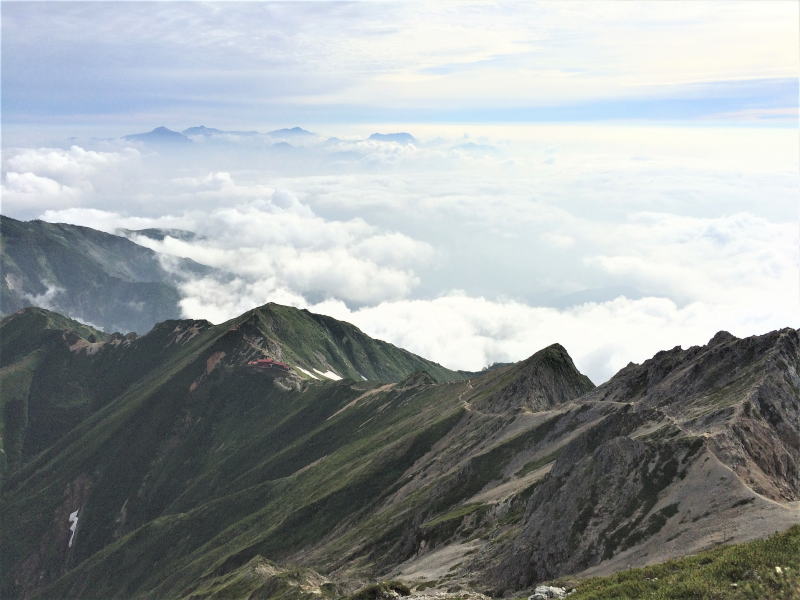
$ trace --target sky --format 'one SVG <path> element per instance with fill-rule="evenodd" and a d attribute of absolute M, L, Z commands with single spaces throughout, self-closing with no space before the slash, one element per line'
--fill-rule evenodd
<path fill-rule="evenodd" d="M 231 274 L 223 278 L 187 279 L 181 290 L 184 316 L 219 322 L 270 300 L 305 307 L 353 322 L 367 332 L 454 368 L 477 369 L 496 361 L 520 360 L 554 341 L 564 344 L 582 370 L 599 384 L 630 361 L 641 362 L 660 349 L 704 343 L 721 328 L 742 336 L 800 324 L 798 236 L 798 3 L 794 2 L 595 2 L 359 2 L 225 3 L 173 2 L 2 2 L 3 215 L 82 224 L 112 232 L 119 228 L 178 227 L 198 233 L 192 241 L 133 239 L 162 253 L 166 268 L 175 268 L 174 256 L 187 256 Z M 199 124 L 235 132 L 210 137 L 196 136 L 188 146 L 161 146 L 120 139 L 162 125 L 178 131 Z M 411 132 L 413 143 L 368 139 L 371 133 Z M 299 125 L 315 133 L 301 138 L 267 131 Z"/>
<path fill-rule="evenodd" d="M 566 120 L 734 118 L 752 120 L 792 119 L 797 102 L 798 4 L 792 1 L 591 2 L 222 2 L 3 2 L 3 119 L 6 124 L 105 126 L 110 133 L 118 127 L 166 122 L 188 126 L 205 119 L 225 128 L 282 125 L 286 123 L 562 121 Z"/>

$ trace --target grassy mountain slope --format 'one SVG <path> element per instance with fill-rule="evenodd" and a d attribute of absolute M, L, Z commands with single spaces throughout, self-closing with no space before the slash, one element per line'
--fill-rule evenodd
<path fill-rule="evenodd" d="M 295 373 L 302 378 L 324 380 L 334 377 L 344 377 L 359 381 L 397 381 L 416 371 L 424 371 L 436 381 L 454 381 L 463 376 L 388 343 L 371 338 L 352 325 L 330 317 L 271 303 L 245 313 L 220 327 L 228 327 L 243 339 L 241 347 L 236 350 L 238 356 L 250 359 L 265 357 L 276 358 L 295 367 Z"/>
<path fill-rule="evenodd" d="M 70 359 L 72 349 L 85 346 L 89 351 L 110 338 L 107 335 L 83 324 L 43 309 L 30 308 L 0 321 L 0 482 L 6 470 L 16 468 L 24 459 L 47 446 L 79 422 L 91 408 L 88 404 L 86 385 Z"/>
<path fill-rule="evenodd" d="M 742 544 L 724 546 L 695 555 L 643 568 L 624 571 L 614 575 L 567 583 L 575 585 L 576 592 L 569 597 L 575 600 L 678 600 L 697 599 L 760 600 L 764 599 L 793 600 L 800 598 L 800 524 L 766 539 Z"/>
<path fill-rule="evenodd" d="M 301 310 L 269 304 L 216 327 L 204 321 L 166 321 L 144 336 L 68 343 L 64 335 L 48 352 L 66 352 L 58 383 L 86 389 L 89 411 L 36 454 L 26 455 L 7 475 L 0 501 L 2 596 L 34 598 L 189 598 L 271 589 L 302 598 L 302 589 L 337 594 L 325 584 L 396 578 L 421 586 L 473 588 L 498 594 L 526 588 L 539 581 L 581 571 L 595 574 L 675 556 L 720 542 L 757 538 L 797 522 L 794 451 L 800 397 L 792 375 L 800 362 L 797 331 L 787 330 L 753 338 L 717 340 L 707 347 L 662 353 L 642 365 L 632 365 L 598 389 L 579 373 L 564 349 L 554 344 L 521 362 L 492 369 L 468 378 L 365 335 L 353 326 Z M 288 372 L 246 366 L 250 359 L 267 356 L 290 364 Z M 759 446 L 733 445 L 740 431 L 760 431 Z M 15 353 L 11 366 L 22 364 L 35 349 Z M 78 522 L 72 537 L 70 515 L 77 511 Z M 333 382 L 319 373 L 344 377 Z"/>
<path fill-rule="evenodd" d="M 131 331 L 146 332 L 158 321 L 179 316 L 179 296 L 176 286 L 176 278 L 162 267 L 156 253 L 125 238 L 78 226 L 37 221 L 24 222 L 0 215 L 0 265 L 3 269 L 0 284 L 0 306 L 3 314 L 9 314 L 27 306 L 40 306 L 53 309 L 110 331 Z M 203 273 L 209 269 L 183 258 L 180 267 L 188 272 Z"/>
<path fill-rule="evenodd" d="M 74 360 L 86 360 L 97 366 L 97 409 L 56 442 L 8 476 L 3 495 L 3 515 L 15 515 L 2 526 L 17 543 L 3 546 L 4 572 L 15 574 L 3 590 L 30 593 L 43 581 L 53 582 L 40 592 L 47 598 L 150 594 L 168 597 L 183 595 L 202 578 L 239 569 L 257 557 L 300 562 L 305 551 L 326 540 L 312 566 L 342 561 L 338 529 L 346 522 L 358 527 L 365 539 L 347 546 L 373 556 L 356 569 L 365 576 L 380 569 L 379 559 L 403 544 L 401 531 L 409 521 L 423 525 L 493 479 L 494 464 L 487 464 L 470 487 L 462 488 L 456 475 L 400 501 L 425 476 L 416 465 L 433 461 L 434 447 L 449 435 L 469 439 L 462 455 L 448 459 L 454 469 L 470 468 L 471 454 L 481 454 L 498 442 L 483 432 L 483 421 L 498 418 L 474 413 L 469 403 L 519 379 L 513 367 L 490 372 L 487 383 L 455 382 L 436 384 L 436 379 L 457 379 L 458 375 L 392 346 L 368 338 L 352 326 L 295 309 L 270 304 L 220 326 L 180 321 L 162 323 L 146 336 L 114 345 L 109 342 L 90 355 L 84 350 L 73 352 Z M 297 373 L 273 373 L 246 366 L 247 361 L 267 348 L 280 350 L 278 358 L 344 374 L 358 373 L 357 380 L 314 380 Z M 68 515 L 80 511 L 74 546 L 69 547 Z M 400 381 L 363 381 L 362 374 L 397 374 Z M 391 544 L 374 544 L 373 523 L 377 521 Z M 372 515 L 377 510 L 395 513 L 389 520 Z M 131 371 L 111 367 L 122 362 L 138 366 Z M 156 365 L 146 359 L 151 353 L 160 355 Z M 153 569 L 152 558 L 166 567 Z"/>

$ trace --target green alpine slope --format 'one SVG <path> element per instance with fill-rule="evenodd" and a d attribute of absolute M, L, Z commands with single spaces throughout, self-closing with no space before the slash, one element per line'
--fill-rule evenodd
<path fill-rule="evenodd" d="M 34 221 L 24 222 L 0 215 L 0 312 L 7 315 L 27 306 L 38 306 L 59 311 L 108 331 L 128 331 L 147 332 L 157 321 L 179 317 L 178 277 L 163 268 L 156 253 L 125 238 L 80 226 Z M 180 270 L 186 273 L 203 274 L 212 270 L 187 259 L 179 259 Z"/>
<path fill-rule="evenodd" d="M 44 309 L 30 308 L 2 321 L 0 325 L 0 482 L 6 470 L 16 468 L 26 456 L 31 456 L 47 446 L 75 425 L 92 410 L 89 399 L 94 382 L 86 381 L 72 357 L 71 349 L 86 348 L 89 352 L 109 339 L 107 335 L 83 324 Z"/>
<path fill-rule="evenodd" d="M 800 600 L 800 524 L 766 539 L 742 544 L 724 546 L 692 556 L 642 568 L 624 571 L 614 575 L 574 582 L 576 591 L 569 599 L 576 600 L 683 600 L 692 599 L 747 600 Z"/>
<path fill-rule="evenodd" d="M 759 538 L 797 522 L 800 394 L 792 374 L 800 367 L 799 332 L 789 329 L 742 340 L 720 334 L 707 346 L 660 353 L 642 365 L 631 365 L 598 389 L 577 370 L 563 346 L 550 345 L 524 361 L 465 376 L 367 336 L 351 325 L 290 307 L 268 304 L 221 325 L 185 320 L 162 321 L 145 336 L 107 336 L 43 310 L 29 309 L 7 317 L 0 325 L 4 368 L 20 410 L 4 411 L 8 464 L 0 500 L 0 598 L 112 598 L 341 597 L 375 580 L 399 580 L 417 588 L 471 589 L 499 596 L 530 588 L 537 582 L 579 572 L 603 574 L 700 550 L 720 542 Z M 289 366 L 262 368 L 248 362 L 267 357 Z"/>
<path fill-rule="evenodd" d="M 427 485 L 417 462 L 430 460 L 434 447 L 449 436 L 458 438 L 463 451 L 445 460 L 452 468 L 504 440 L 493 433 L 515 418 L 513 411 L 503 418 L 473 413 L 469 401 L 486 399 L 520 378 L 511 367 L 490 371 L 485 382 L 460 380 L 460 375 L 383 342 L 370 339 L 351 325 L 289 307 L 267 305 L 219 326 L 197 321 L 164 321 L 142 338 L 114 336 L 93 344 L 78 331 L 64 335 L 79 337 L 39 349 L 46 364 L 58 353 L 67 366 L 58 383 L 86 391 L 82 405 L 91 408 L 74 419 L 76 424 L 36 455 L 24 454 L 7 475 L 2 498 L 2 563 L 4 596 L 40 594 L 44 597 L 180 597 L 205 577 L 236 571 L 258 557 L 321 566 L 344 561 L 343 551 L 364 551 L 364 560 L 352 569 L 366 576 L 380 569 L 383 555 L 405 556 L 403 529 L 418 521 L 412 532 L 457 504 L 495 475 L 495 464 L 484 467 L 479 479 L 466 488 L 455 475 Z M 247 362 L 263 355 L 290 363 L 289 372 L 247 366 Z M 47 312 L 30 309 L 4 319 L 0 334 L 18 328 L 20 322 Z M 343 380 L 315 379 L 294 368 L 302 364 L 306 372 L 336 373 Z M 35 440 L 44 435 L 31 420 L 26 435 Z M 587 390 L 592 386 L 576 370 L 568 375 Z M 70 514 L 77 510 L 77 526 L 71 547 Z M 484 420 L 504 422 L 486 429 Z M 311 549 L 318 546 L 319 558 L 311 559 Z M 346 536 L 337 530 L 350 522 Z M 20 352 L 14 366 L 27 359 Z"/>
<path fill-rule="evenodd" d="M 386 342 L 369 337 L 351 324 L 296 308 L 270 303 L 219 326 L 230 329 L 240 345 L 236 350 L 237 355 L 251 359 L 270 357 L 291 364 L 296 375 L 307 379 L 326 380 L 348 378 L 358 381 L 397 381 L 416 371 L 423 371 L 439 382 L 460 380 L 464 376 Z"/>

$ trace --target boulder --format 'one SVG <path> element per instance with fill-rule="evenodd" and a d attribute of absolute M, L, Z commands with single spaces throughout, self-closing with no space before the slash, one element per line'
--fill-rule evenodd
<path fill-rule="evenodd" d="M 561 587 L 542 585 L 535 586 L 534 593 L 527 600 L 545 600 L 565 598 L 568 594 L 566 589 Z"/>

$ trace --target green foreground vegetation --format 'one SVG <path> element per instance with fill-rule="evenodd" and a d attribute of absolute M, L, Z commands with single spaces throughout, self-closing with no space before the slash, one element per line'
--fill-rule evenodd
<path fill-rule="evenodd" d="M 574 585 L 577 591 L 569 596 L 570 600 L 752 600 L 800 600 L 800 524 L 763 540 L 720 547 L 701 553 L 642 568 L 624 571 L 611 576 L 592 578 Z"/>

